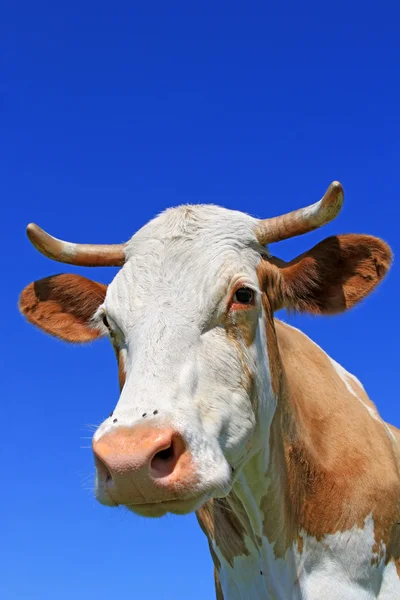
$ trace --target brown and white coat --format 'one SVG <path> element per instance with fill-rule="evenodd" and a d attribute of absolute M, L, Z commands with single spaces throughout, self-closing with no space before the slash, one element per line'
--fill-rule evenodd
<path fill-rule="evenodd" d="M 93 442 L 96 470 L 96 495 L 101 502 L 110 506 L 124 505 L 140 515 L 151 516 L 195 511 L 207 536 L 215 566 L 218 599 L 394 600 L 400 597 L 400 433 L 382 421 L 361 384 L 301 332 L 273 318 L 280 307 L 315 314 L 334 314 L 348 309 L 368 295 L 384 276 L 392 262 L 387 244 L 372 236 L 348 235 L 330 237 L 288 264 L 270 255 L 264 244 L 307 232 L 336 217 L 343 200 L 342 188 L 335 182 L 319 203 L 284 216 L 260 222 L 244 214 L 212 206 L 188 206 L 170 209 L 143 227 L 126 245 L 113 247 L 68 244 L 52 238 L 34 225 L 27 232 L 36 247 L 51 258 L 80 265 L 118 264 L 123 267 L 108 287 L 75 275 L 58 275 L 30 284 L 22 293 L 19 306 L 27 319 L 47 332 L 70 342 L 85 342 L 108 334 L 118 357 L 121 395 L 112 415 L 96 431 Z"/>

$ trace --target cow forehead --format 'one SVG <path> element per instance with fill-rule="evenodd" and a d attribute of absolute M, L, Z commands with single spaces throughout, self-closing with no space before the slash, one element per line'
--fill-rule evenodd
<path fill-rule="evenodd" d="M 143 227 L 133 236 L 128 244 L 126 254 L 128 259 L 140 252 L 145 242 L 154 241 L 175 241 L 184 245 L 190 242 L 192 247 L 201 248 L 206 251 L 208 245 L 220 244 L 224 242 L 236 247 L 241 247 L 258 244 L 255 233 L 258 220 L 242 212 L 227 209 L 213 205 L 185 205 L 174 208 L 168 209 L 152 220 Z"/>
<path fill-rule="evenodd" d="M 188 205 L 167 210 L 140 229 L 127 244 L 126 263 L 109 287 L 106 300 L 106 309 L 111 314 L 118 311 L 118 317 L 125 315 L 125 319 L 140 315 L 146 310 L 153 310 L 158 307 L 167 312 L 169 307 L 175 309 L 180 308 L 188 315 L 207 312 L 208 304 L 214 304 L 223 297 L 233 278 L 242 277 L 257 286 L 256 268 L 261 255 L 267 252 L 265 247 L 259 245 L 255 233 L 256 219 L 246 214 L 210 205 Z"/>

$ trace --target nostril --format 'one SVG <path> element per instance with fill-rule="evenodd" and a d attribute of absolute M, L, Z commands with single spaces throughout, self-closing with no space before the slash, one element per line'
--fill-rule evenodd
<path fill-rule="evenodd" d="M 163 448 L 156 453 L 151 460 L 150 465 L 150 472 L 153 478 L 162 478 L 172 474 L 177 464 L 180 457 L 183 453 L 185 449 L 184 442 L 180 436 L 174 436 L 171 440 L 169 446 Z"/>
<path fill-rule="evenodd" d="M 106 485 L 110 485 L 113 483 L 113 479 L 110 471 L 107 466 L 99 457 L 95 455 L 95 464 L 99 477 L 103 480 Z"/>
<path fill-rule="evenodd" d="M 172 442 L 171 446 L 165 449 L 160 451 L 153 457 L 153 462 L 156 458 L 156 460 L 164 461 L 167 461 L 173 458 L 174 454 L 174 450 Z"/>

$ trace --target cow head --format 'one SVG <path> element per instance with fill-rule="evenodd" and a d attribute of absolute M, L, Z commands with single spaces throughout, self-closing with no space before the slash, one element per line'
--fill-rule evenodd
<path fill-rule="evenodd" d="M 282 307 L 319 314 L 344 311 L 366 296 L 386 273 L 390 262 L 390 250 L 384 242 L 371 236 L 347 235 L 329 238 L 288 264 L 270 256 L 265 244 L 310 231 L 337 216 L 343 201 L 341 184 L 333 183 L 319 203 L 277 218 L 258 221 L 248 215 L 214 206 L 185 206 L 168 210 L 143 227 L 126 245 L 100 247 L 67 243 L 51 237 L 33 224 L 27 228 L 30 239 L 39 250 L 55 260 L 81 265 L 122 265 L 109 287 L 74 274 L 55 275 L 30 284 L 21 294 L 20 309 L 28 320 L 50 334 L 69 342 L 88 342 L 102 336 L 108 336 L 118 359 L 121 394 L 114 411 L 97 430 L 92 441 L 96 468 L 96 496 L 102 503 L 112 506 L 121 504 L 144 516 L 160 516 L 168 512 L 185 513 L 198 509 L 208 498 L 226 496 L 242 467 L 262 446 L 276 406 L 277 396 L 268 348 L 274 335 L 273 312 Z"/>

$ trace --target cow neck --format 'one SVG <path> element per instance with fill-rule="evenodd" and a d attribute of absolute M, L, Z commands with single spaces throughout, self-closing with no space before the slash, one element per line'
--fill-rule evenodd
<path fill-rule="evenodd" d="M 276 402 L 271 422 L 259 419 L 262 425 L 267 424 L 267 431 L 262 431 L 264 443 L 242 468 L 229 495 L 223 499 L 215 499 L 199 511 L 198 518 L 208 537 L 217 577 L 217 597 L 224 600 L 301 598 L 300 578 L 304 587 L 307 576 L 304 561 L 308 555 L 322 561 L 328 547 L 343 570 L 335 585 L 349 586 L 351 577 L 346 570 L 349 563 L 356 572 L 368 572 L 367 581 L 376 580 L 377 587 L 384 584 L 379 566 L 396 582 L 400 571 L 398 522 L 399 470 L 398 432 L 384 424 L 359 382 L 336 363 L 312 341 L 299 331 L 284 324 L 267 320 L 267 343 L 271 385 Z M 386 461 L 386 469 L 382 470 L 382 455 Z M 374 439 L 374 445 L 362 442 L 366 440 Z M 354 594 L 359 593 L 356 580 Z"/>

